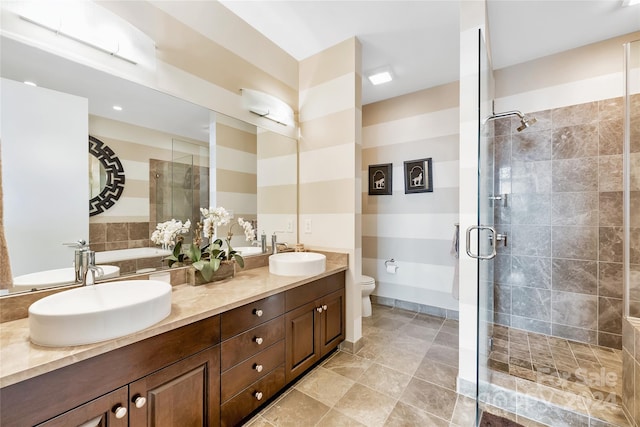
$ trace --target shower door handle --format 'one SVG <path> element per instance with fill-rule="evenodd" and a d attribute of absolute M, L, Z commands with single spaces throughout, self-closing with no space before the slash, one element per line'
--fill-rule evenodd
<path fill-rule="evenodd" d="M 466 229 L 466 252 L 469 257 L 482 260 L 489 260 L 494 258 L 497 254 L 496 250 L 496 246 L 493 242 L 497 233 L 493 227 L 487 226 L 477 225 L 473 225 Z M 490 233 L 491 247 L 491 252 L 489 255 L 473 254 L 471 251 L 471 231 L 474 230 L 489 230 L 491 234 Z"/>

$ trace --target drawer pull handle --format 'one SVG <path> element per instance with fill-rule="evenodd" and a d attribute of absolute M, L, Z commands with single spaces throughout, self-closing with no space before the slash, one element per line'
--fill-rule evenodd
<path fill-rule="evenodd" d="M 115 406 L 114 406 L 112 410 L 112 411 L 117 419 L 121 419 L 125 417 L 127 413 L 127 408 L 119 404 Z"/>
<path fill-rule="evenodd" d="M 263 393 L 259 391 L 256 391 L 254 394 L 254 395 L 257 400 L 261 400 L 263 397 Z"/>
<path fill-rule="evenodd" d="M 138 394 L 133 397 L 132 402 L 135 404 L 136 408 L 143 408 L 146 403 L 146 398 Z"/>
<path fill-rule="evenodd" d="M 263 368 L 263 365 L 259 364 L 255 364 L 254 367 L 254 369 L 258 372 L 262 372 Z"/>
<path fill-rule="evenodd" d="M 254 341 L 259 345 L 261 345 L 263 342 L 263 338 L 259 337 L 255 337 L 257 338 L 254 338 Z"/>
<path fill-rule="evenodd" d="M 262 317 L 263 313 L 264 312 L 260 309 L 256 309 L 255 311 L 254 309 L 254 314 L 258 317 Z"/>
<path fill-rule="evenodd" d="M 327 305 L 323 305 L 322 307 L 324 311 L 327 311 Z"/>
<path fill-rule="evenodd" d="M 316 309 L 318 313 L 322 313 L 323 312 L 323 308 L 321 307 L 317 307 Z"/>

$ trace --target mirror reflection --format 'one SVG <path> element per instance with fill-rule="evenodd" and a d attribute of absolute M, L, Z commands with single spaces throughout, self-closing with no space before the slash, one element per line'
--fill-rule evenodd
<path fill-rule="evenodd" d="M 73 282 L 73 274 L 67 282 L 64 273 L 73 272 L 74 242 L 85 239 L 96 254 L 96 263 L 109 267 L 110 274 L 124 275 L 163 269 L 165 252 L 149 239 L 157 223 L 173 219 L 198 221 L 200 207 L 223 206 L 237 217 L 253 221 L 258 233 L 285 230 L 284 241 L 296 241 L 297 219 L 297 144 L 294 140 L 223 115 L 3 37 L 0 58 L 2 82 L 2 149 L 5 225 L 13 276 L 23 276 L 21 285 L 8 289 L 11 293 Z M 41 116 L 56 116 L 59 97 L 81 106 L 75 116 L 61 119 L 66 128 L 80 128 L 70 137 L 57 135 L 59 130 L 44 130 L 46 145 L 54 153 L 46 160 L 41 159 L 37 150 L 19 150 L 16 145 L 30 143 L 22 129 L 8 130 L 6 113 L 17 103 L 42 104 Z M 110 148 L 122 164 L 126 180 L 121 196 L 108 208 L 96 215 L 89 216 L 87 188 L 92 196 L 103 191 L 110 179 L 103 166 L 88 155 L 87 135 L 97 138 Z M 29 200 L 41 202 L 25 203 L 23 183 L 12 170 L 37 167 L 39 179 L 28 190 Z M 42 221 L 42 215 L 27 214 L 43 204 L 53 221 Z M 251 246 L 241 233 L 235 233 L 233 247 Z M 59 177 L 65 184 L 48 185 L 48 175 Z M 32 116 L 24 125 L 33 128 L 39 127 Z M 37 81 L 38 87 L 22 85 L 24 80 Z M 17 89 L 12 98 L 6 97 L 7 87 Z M 74 141 L 64 148 L 57 142 L 61 139 Z M 47 257 L 34 255 L 35 243 L 39 252 Z M 39 102 L 40 96 L 53 101 Z"/>

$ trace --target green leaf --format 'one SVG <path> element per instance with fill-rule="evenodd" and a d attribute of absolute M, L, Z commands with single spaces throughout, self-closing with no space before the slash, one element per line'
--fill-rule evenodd
<path fill-rule="evenodd" d="M 189 248 L 189 256 L 193 262 L 198 262 L 201 258 L 201 253 L 199 248 L 195 244 L 191 244 Z"/>
<path fill-rule="evenodd" d="M 208 264 L 201 260 L 198 261 L 193 263 L 192 266 L 201 272 Z"/>
<path fill-rule="evenodd" d="M 221 261 L 219 258 L 212 258 L 210 261 L 210 265 L 212 269 L 212 271 L 216 271 L 219 269 Z"/>
<path fill-rule="evenodd" d="M 211 268 L 209 264 L 204 264 L 204 265 L 201 271 L 203 277 L 206 281 L 210 281 L 213 275 L 213 271 Z"/>
<path fill-rule="evenodd" d="M 235 260 L 241 268 L 244 268 L 244 260 L 242 256 L 238 254 L 234 254 L 233 256 Z"/>

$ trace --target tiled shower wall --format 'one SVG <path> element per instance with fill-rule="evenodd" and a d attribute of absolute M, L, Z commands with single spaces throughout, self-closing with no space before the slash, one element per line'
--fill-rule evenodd
<path fill-rule="evenodd" d="M 519 121 L 516 117 L 495 121 L 495 194 L 507 194 L 506 205 L 497 201 L 495 222 L 499 233 L 508 234 L 507 247 L 499 246 L 495 268 L 495 323 L 607 347 L 622 348 L 623 280 L 623 211 L 622 206 L 623 98 L 615 98 L 530 113 L 538 119 L 536 124 L 520 133 L 516 131 Z"/>

